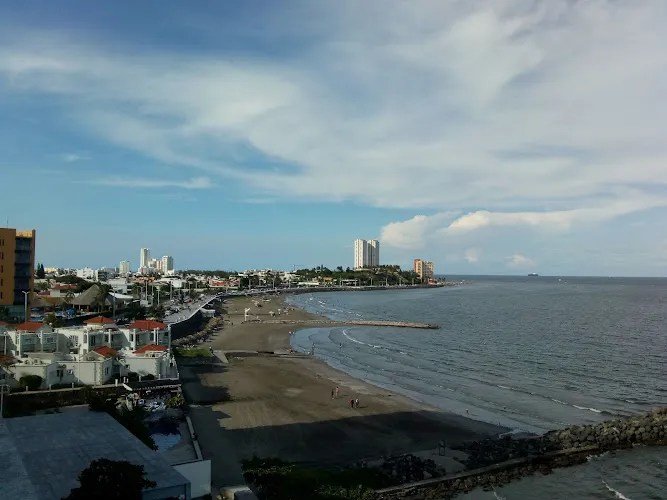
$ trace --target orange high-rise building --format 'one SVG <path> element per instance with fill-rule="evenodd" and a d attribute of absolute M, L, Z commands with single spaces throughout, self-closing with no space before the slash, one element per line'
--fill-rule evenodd
<path fill-rule="evenodd" d="M 26 294 L 28 297 L 28 307 L 34 284 L 35 248 L 35 230 L 21 231 L 9 228 L 0 228 L 0 308 L 6 311 L 9 317 L 21 321 L 30 319 L 25 317 L 25 306 Z"/>

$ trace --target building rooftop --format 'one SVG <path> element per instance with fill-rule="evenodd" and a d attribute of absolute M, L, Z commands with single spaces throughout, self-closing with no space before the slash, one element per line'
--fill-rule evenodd
<path fill-rule="evenodd" d="M 158 345 L 154 344 L 148 344 L 134 351 L 135 354 L 140 354 L 148 352 L 165 352 L 169 349 L 165 346 Z"/>
<path fill-rule="evenodd" d="M 106 346 L 102 346 L 98 348 L 93 350 L 93 352 L 97 353 L 105 357 L 113 357 L 118 356 L 118 351 L 110 347 Z"/>
<path fill-rule="evenodd" d="M 98 316 L 84 321 L 85 324 L 115 324 L 115 323 L 112 319 L 102 316 Z"/>
<path fill-rule="evenodd" d="M 163 329 L 168 328 L 166 324 L 161 322 L 150 320 L 136 320 L 127 327 L 131 329 L 148 330 L 152 330 L 156 328 L 159 329 Z"/>
<path fill-rule="evenodd" d="M 42 327 L 46 326 L 45 323 L 37 322 L 25 322 L 16 326 L 16 330 L 20 331 L 31 332 L 35 332 L 41 328 Z"/>
<path fill-rule="evenodd" d="M 79 485 L 76 477 L 95 459 L 125 460 L 138 465 L 143 465 L 148 478 L 158 483 L 154 490 L 170 493 L 159 498 L 170 496 L 178 497 L 184 490 L 189 481 L 172 467 L 161 454 L 149 449 L 121 425 L 106 413 L 72 411 L 56 414 L 0 419 L 0 448 L 3 458 L 3 479 L 0 483 L 0 497 L 4 500 L 59 500 L 68 495 L 71 490 Z"/>

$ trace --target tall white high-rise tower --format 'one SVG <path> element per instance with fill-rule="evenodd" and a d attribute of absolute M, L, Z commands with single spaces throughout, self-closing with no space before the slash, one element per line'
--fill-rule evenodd
<path fill-rule="evenodd" d="M 140 253 L 140 267 L 143 268 L 149 267 L 150 255 L 150 249 L 148 248 L 141 248 Z"/>
<path fill-rule="evenodd" d="M 367 240 L 357 239 L 354 243 L 354 269 L 370 268 L 379 266 L 379 251 L 380 245 L 378 240 Z"/>

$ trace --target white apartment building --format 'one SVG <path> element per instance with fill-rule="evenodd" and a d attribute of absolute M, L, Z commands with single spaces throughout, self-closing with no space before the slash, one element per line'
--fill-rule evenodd
<path fill-rule="evenodd" d="M 140 253 L 140 266 L 141 268 L 145 268 L 149 267 L 150 255 L 150 249 L 148 248 L 141 248 Z"/>
<path fill-rule="evenodd" d="M 4 375 L 15 388 L 22 376 L 34 374 L 42 377 L 42 387 L 47 388 L 53 384 L 66 384 L 77 383 L 95 385 L 105 384 L 116 378 L 121 378 L 131 371 L 141 376 L 152 375 L 156 378 L 170 378 L 176 375 L 175 362 L 169 351 L 170 333 L 166 324 L 142 319 L 120 329 L 110 318 L 98 317 L 87 321 L 84 326 L 54 329 L 41 323 L 30 322 L 17 326 L 16 330 L 0 329 L 0 352 L 15 358 L 14 362 L 4 369 Z"/>
<path fill-rule="evenodd" d="M 119 267 L 119 274 L 124 277 L 131 273 L 130 265 L 130 261 L 121 261 Z"/>
<path fill-rule="evenodd" d="M 165 274 L 169 272 L 174 270 L 174 260 L 172 256 L 163 256 L 161 260 L 161 266 L 160 270 Z"/>
<path fill-rule="evenodd" d="M 380 261 L 379 256 L 380 244 L 378 240 L 369 240 L 357 239 L 354 243 L 354 269 L 370 268 L 379 266 Z"/>
<path fill-rule="evenodd" d="M 95 272 L 96 271 L 91 268 L 85 267 L 86 268 L 76 270 L 76 276 L 83 279 L 88 280 L 94 280 L 95 278 Z"/>

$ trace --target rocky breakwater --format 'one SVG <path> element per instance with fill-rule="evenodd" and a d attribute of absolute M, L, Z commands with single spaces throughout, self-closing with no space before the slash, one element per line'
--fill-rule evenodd
<path fill-rule="evenodd" d="M 605 421 L 598 424 L 571 427 L 560 431 L 551 431 L 540 438 L 547 446 L 551 446 L 561 450 L 574 449 L 595 445 L 602 451 L 627 448 L 637 444 L 648 445 L 667 445 L 667 407 L 647 413 L 622 419 Z"/>
<path fill-rule="evenodd" d="M 376 498 L 384 500 L 407 499 L 418 499 L 423 500 L 451 498 L 479 487 L 489 489 L 538 472 L 548 474 L 552 469 L 570 466 L 585 462 L 589 456 L 618 449 L 629 448 L 638 445 L 667 445 L 667 408 L 622 419 L 604 421 L 600 423 L 552 431 L 537 437 L 517 439 L 507 436 L 471 442 L 457 448 L 469 455 L 465 462 L 467 472 L 412 483 L 377 491 Z"/>

